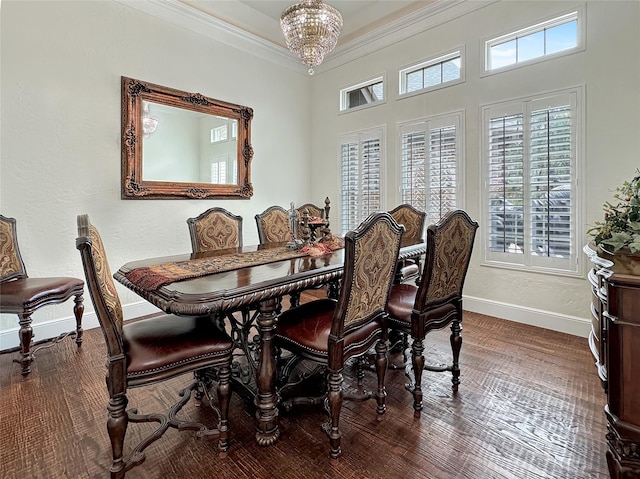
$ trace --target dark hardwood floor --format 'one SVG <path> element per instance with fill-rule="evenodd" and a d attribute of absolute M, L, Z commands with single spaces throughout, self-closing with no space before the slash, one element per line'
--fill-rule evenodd
<path fill-rule="evenodd" d="M 343 454 L 337 467 L 329 464 L 327 440 L 319 428 L 325 417 L 319 408 L 300 408 L 280 415 L 281 438 L 275 446 L 259 447 L 254 440 L 254 421 L 251 407 L 235 394 L 231 406 L 231 447 L 227 458 L 218 458 L 214 442 L 195 438 L 194 433 L 171 430 L 147 450 L 147 461 L 127 474 L 127 478 L 277 478 L 281 479 L 320 478 L 361 479 L 367 478 L 564 479 L 606 478 L 604 395 L 585 339 L 472 313 L 466 313 L 463 322 L 462 374 L 459 394 L 452 395 L 450 374 L 425 372 L 425 406 L 420 420 L 413 417 L 412 397 L 404 388 L 404 373 L 390 370 L 387 376 L 387 412 L 383 422 L 377 422 L 374 402 L 345 402 L 341 418 Z M 105 351 L 100 329 L 86 330 L 83 345 L 79 350 L 71 339 L 37 352 L 31 375 L 22 379 L 19 366 L 11 362 L 16 352 L 0 354 L 0 476 L 4 478 L 108 478 L 110 451 L 106 427 Z M 158 405 L 172 404 L 179 388 L 190 380 L 183 376 L 153 387 L 130 390 L 130 405 L 145 413 L 161 410 Z M 429 359 L 447 358 L 450 353 L 448 330 L 427 335 L 426 354 Z M 196 408 L 192 401 L 185 408 L 186 414 L 206 420 L 210 413 L 208 407 Z M 127 434 L 136 439 L 152 425 L 131 424 Z M 366 384 L 373 386 L 375 373 L 369 373 Z M 346 373 L 346 383 L 353 378 L 352 372 Z"/>

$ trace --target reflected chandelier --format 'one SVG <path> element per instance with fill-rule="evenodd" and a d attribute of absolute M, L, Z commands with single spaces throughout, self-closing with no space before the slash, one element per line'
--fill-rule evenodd
<path fill-rule="evenodd" d="M 285 9 L 281 16 L 280 23 L 286 42 L 287 48 L 298 55 L 302 62 L 309 66 L 309 75 L 314 73 L 313 67 L 317 66 L 322 63 L 325 55 L 332 51 L 335 46 L 343 25 L 342 15 L 336 9 L 324 3 L 320 0 L 300 0 L 299 2 Z"/>

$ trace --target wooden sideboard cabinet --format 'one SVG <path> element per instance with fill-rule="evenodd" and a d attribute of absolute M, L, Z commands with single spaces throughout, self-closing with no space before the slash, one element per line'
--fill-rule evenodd
<path fill-rule="evenodd" d="M 640 478 L 640 258 L 627 257 L 625 261 L 619 261 L 612 256 L 604 259 L 593 245 L 586 245 L 583 250 L 589 257 L 593 267 L 590 271 L 588 277 L 592 293 L 592 330 L 589 337 L 589 345 L 596 361 L 596 367 L 607 397 L 605 412 L 608 422 L 608 432 L 606 438 L 608 443 L 607 460 L 610 476 L 615 479 Z"/>

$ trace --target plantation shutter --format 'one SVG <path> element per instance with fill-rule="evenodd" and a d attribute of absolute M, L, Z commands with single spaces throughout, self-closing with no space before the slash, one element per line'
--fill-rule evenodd
<path fill-rule="evenodd" d="M 340 143 L 341 167 L 342 230 L 343 234 L 354 229 L 372 213 L 381 211 L 382 205 L 382 179 L 381 175 L 382 161 L 382 137 L 383 131 L 378 129 L 342 138 Z"/>
<path fill-rule="evenodd" d="M 489 152 L 489 177 L 488 181 L 489 197 L 488 207 L 490 222 L 488 230 L 489 234 L 489 250 L 495 252 L 523 253 L 524 243 L 524 226 L 522 221 L 524 200 L 524 136 L 523 113 L 516 113 L 492 117 L 489 122 L 488 142 Z"/>
<path fill-rule="evenodd" d="M 578 96 L 579 88 L 542 97 L 499 104 L 483 108 L 483 122 L 486 134 L 484 152 L 486 184 L 483 194 L 485 216 L 486 260 L 502 263 L 576 272 L 578 268 L 577 249 L 578 214 L 577 216 L 578 141 L 579 123 Z"/>
<path fill-rule="evenodd" d="M 572 171 L 571 167 L 572 147 L 572 122 L 570 104 L 557 107 L 547 108 L 531 112 L 530 117 L 530 155 L 529 172 L 531 184 L 530 211 L 531 237 L 531 252 L 536 255 L 551 257 L 557 256 L 569 257 L 571 253 L 571 244 L 574 236 L 572 216 L 572 204 L 575 193 L 572 188 Z"/>
<path fill-rule="evenodd" d="M 456 133 L 456 126 L 447 126 L 440 128 L 434 128 L 430 130 L 429 160 L 429 197 L 428 220 L 429 224 L 437 222 L 447 212 L 456 208 L 457 162 Z"/>
<path fill-rule="evenodd" d="M 403 128 L 401 139 L 401 154 L 402 160 L 401 183 L 401 202 L 411 205 L 421 211 L 426 211 L 426 194 L 425 149 L 426 134 L 425 129 L 425 124 L 415 126 L 411 125 Z"/>
<path fill-rule="evenodd" d="M 460 115 L 456 114 L 430 118 L 400 126 L 401 161 L 401 202 L 410 204 L 419 210 L 427 212 L 427 224 L 435 223 L 447 212 L 457 208 L 460 185 L 458 169 L 460 164 Z"/>

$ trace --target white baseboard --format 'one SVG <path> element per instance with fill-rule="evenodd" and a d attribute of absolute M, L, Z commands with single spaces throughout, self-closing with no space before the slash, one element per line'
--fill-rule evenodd
<path fill-rule="evenodd" d="M 548 311 L 524 307 L 516 305 L 467 296 L 464 296 L 463 303 L 464 310 L 492 316 L 500 318 L 560 332 L 582 337 L 587 338 L 591 329 L 590 319 L 560 314 Z"/>
<path fill-rule="evenodd" d="M 34 335 L 33 340 L 34 343 L 59 336 L 61 334 L 75 330 L 76 326 L 75 317 L 72 315 L 67 317 L 34 323 L 32 325 Z M 125 320 L 156 313 L 161 311 L 151 304 L 145 301 L 138 302 L 123 306 L 123 315 Z M 0 331 L 0 351 L 16 348 L 20 346 L 19 333 L 19 327 Z M 82 320 L 82 326 L 84 330 L 92 329 L 100 326 L 94 311 L 84 313 Z M 19 321 L 16 315 L 16 323 Z"/>
<path fill-rule="evenodd" d="M 469 311 L 548 329 L 586 338 L 590 332 L 591 326 L 590 320 L 573 316 L 563 315 L 547 311 L 478 298 L 465 296 L 463 302 L 464 309 Z M 34 342 L 56 337 L 63 333 L 75 330 L 75 320 L 72 316 L 32 324 L 34 335 Z M 124 320 L 156 313 L 160 310 L 146 301 L 141 301 L 123 306 Z M 0 331 L 0 351 L 19 347 L 18 327 Z M 84 330 L 100 327 L 94 311 L 84 314 L 82 324 Z"/>

